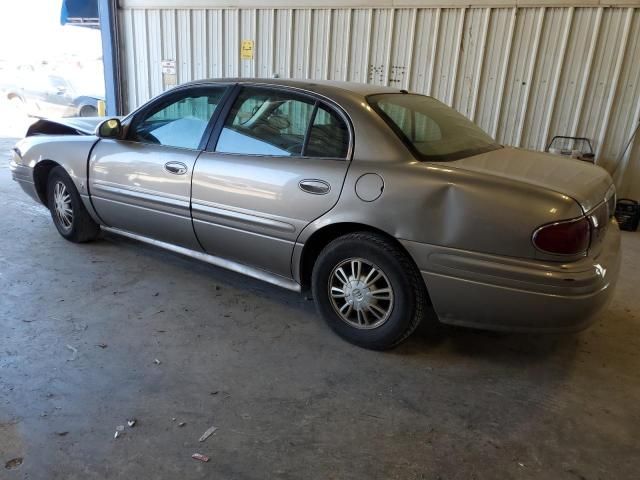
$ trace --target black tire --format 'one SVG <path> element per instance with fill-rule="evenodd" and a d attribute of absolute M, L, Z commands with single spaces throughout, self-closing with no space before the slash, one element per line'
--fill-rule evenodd
<path fill-rule="evenodd" d="M 62 167 L 58 166 L 53 168 L 49 175 L 47 183 L 47 203 L 54 223 L 61 236 L 70 241 L 77 243 L 81 243 L 94 240 L 98 235 L 100 231 L 100 227 L 91 217 L 87 211 L 73 182 L 66 172 Z M 60 185 L 64 185 L 64 191 L 68 196 L 68 202 L 71 212 L 71 218 L 61 216 L 57 213 L 56 202 L 56 188 L 61 189 Z M 68 220 L 68 224 L 64 223 Z"/>
<path fill-rule="evenodd" d="M 91 105 L 86 105 L 82 106 L 79 112 L 79 116 L 82 117 L 96 117 L 98 116 L 98 112 L 97 108 Z"/>
<path fill-rule="evenodd" d="M 375 350 L 382 350 L 392 348 L 405 340 L 413 333 L 425 316 L 429 304 L 427 291 L 420 273 L 411 258 L 400 248 L 390 240 L 379 234 L 367 232 L 358 232 L 342 236 L 329 243 L 322 251 L 314 265 L 312 276 L 312 290 L 315 303 L 319 312 L 333 330 L 345 340 L 362 347 Z M 363 272 L 368 267 L 378 269 L 384 276 L 383 282 L 390 285 L 393 299 L 375 306 L 389 313 L 376 327 L 375 321 L 368 326 L 357 327 L 344 318 L 338 313 L 339 307 L 335 302 L 347 300 L 332 300 L 330 292 L 332 283 L 339 275 L 334 276 L 334 271 L 344 264 L 346 270 L 352 260 L 363 260 Z M 357 276 L 348 276 L 352 279 L 365 277 L 365 273 Z M 361 320 L 359 312 L 356 319 Z M 354 309 L 349 309 L 352 315 Z"/>

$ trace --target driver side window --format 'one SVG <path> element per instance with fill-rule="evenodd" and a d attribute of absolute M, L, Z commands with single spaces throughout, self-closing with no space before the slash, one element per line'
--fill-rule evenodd
<path fill-rule="evenodd" d="M 213 87 L 215 88 L 197 89 L 181 93 L 179 98 L 174 97 L 170 100 L 143 114 L 142 118 L 136 118 L 129 131 L 128 139 L 136 142 L 161 145 L 180 148 L 198 149 L 203 135 L 209 122 L 220 102 L 227 87 Z"/>

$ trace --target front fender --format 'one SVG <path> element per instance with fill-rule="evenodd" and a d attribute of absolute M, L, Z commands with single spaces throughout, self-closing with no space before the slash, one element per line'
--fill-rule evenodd
<path fill-rule="evenodd" d="M 42 136 L 27 137 L 16 144 L 15 148 L 17 153 L 14 157 L 14 163 L 30 169 L 35 184 L 38 185 L 37 171 L 42 162 L 53 162 L 63 167 L 74 183 L 81 195 L 87 195 L 87 170 L 89 153 L 98 140 L 96 136 Z"/>

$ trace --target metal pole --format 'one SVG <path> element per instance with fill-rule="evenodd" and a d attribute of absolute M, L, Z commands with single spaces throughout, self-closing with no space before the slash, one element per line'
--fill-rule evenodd
<path fill-rule="evenodd" d="M 110 116 L 122 115 L 124 113 L 121 93 L 121 89 L 119 61 L 119 48 L 117 22 L 117 0 L 98 0 L 104 71 L 106 106 L 106 114 Z"/>

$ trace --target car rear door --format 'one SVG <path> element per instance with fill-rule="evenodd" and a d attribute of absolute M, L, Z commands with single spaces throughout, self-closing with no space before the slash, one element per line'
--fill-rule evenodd
<path fill-rule="evenodd" d="M 294 90 L 247 85 L 239 87 L 234 101 L 228 102 L 207 148 L 198 159 L 194 168 L 192 194 L 192 214 L 195 232 L 206 252 L 280 275 L 291 279 L 291 258 L 294 244 L 301 230 L 312 221 L 332 208 L 338 200 L 348 167 L 351 147 L 351 130 L 345 115 L 335 106 Z"/>
<path fill-rule="evenodd" d="M 209 135 L 213 117 L 219 105 L 223 103 L 228 87 L 224 85 L 183 88 L 159 98 L 133 117 L 124 140 L 103 139 L 98 142 L 91 155 L 90 162 L 89 184 L 92 202 L 101 219 L 109 226 L 196 250 L 201 250 L 193 231 L 190 210 L 191 179 L 194 165 Z"/>

